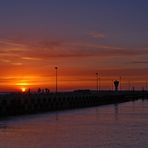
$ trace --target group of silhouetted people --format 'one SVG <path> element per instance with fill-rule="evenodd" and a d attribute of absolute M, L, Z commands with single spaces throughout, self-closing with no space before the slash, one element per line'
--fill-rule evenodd
<path fill-rule="evenodd" d="M 50 90 L 47 88 L 43 88 L 45 89 L 38 88 L 37 91 L 38 94 L 46 94 L 50 93 Z M 28 90 L 26 92 L 22 92 L 24 95 L 24 93 L 27 94 L 31 94 L 31 89 L 29 87 Z"/>
<path fill-rule="evenodd" d="M 37 93 L 49 93 L 51 91 L 47 88 L 43 89 L 39 88 L 38 87 Z"/>

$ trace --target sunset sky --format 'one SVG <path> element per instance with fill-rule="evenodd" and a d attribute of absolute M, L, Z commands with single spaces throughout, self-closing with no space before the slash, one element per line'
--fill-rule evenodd
<path fill-rule="evenodd" d="M 34 90 L 38 88 L 44 88 L 46 87 L 53 91 L 55 90 L 55 66 L 58 66 L 58 90 L 88 89 L 96 89 L 96 73 L 99 73 L 101 80 L 101 89 L 112 89 L 112 84 L 113 80 L 121 78 L 122 89 L 127 89 L 133 86 L 138 89 L 146 88 L 148 77 L 148 0 L 1 0 L 0 3 L 0 81 L 0 91 L 4 91 L 17 90 L 23 87 L 30 88 Z"/>

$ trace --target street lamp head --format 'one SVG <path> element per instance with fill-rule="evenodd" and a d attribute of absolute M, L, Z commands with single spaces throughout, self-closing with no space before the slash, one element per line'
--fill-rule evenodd
<path fill-rule="evenodd" d="M 56 65 L 55 69 L 59 69 L 58 68 Z"/>

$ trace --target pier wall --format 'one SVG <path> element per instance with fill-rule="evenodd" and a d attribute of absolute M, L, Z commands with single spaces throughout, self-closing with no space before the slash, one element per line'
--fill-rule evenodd
<path fill-rule="evenodd" d="M 146 99 L 148 95 L 148 93 L 146 92 L 126 92 L 122 93 L 114 92 L 102 92 L 94 93 L 88 92 L 90 93 L 60 93 L 56 94 L 52 93 L 46 94 L 36 94 L 38 93 L 30 94 L 13 94 L 1 95 L 0 98 L 0 117 L 10 116 L 15 115 L 30 114 L 44 112 L 60 110 L 64 110 L 69 109 L 87 107 L 92 106 L 96 106 L 110 104 L 115 104 L 129 101 L 133 101 L 139 99 Z"/>

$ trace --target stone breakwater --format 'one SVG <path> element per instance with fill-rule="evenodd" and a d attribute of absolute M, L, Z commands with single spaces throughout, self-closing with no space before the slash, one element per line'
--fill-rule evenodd
<path fill-rule="evenodd" d="M 148 92 L 140 91 L 131 92 L 127 91 L 123 92 L 103 91 L 101 92 L 74 92 L 60 93 L 54 94 L 56 93 L 40 94 L 36 93 L 28 94 L 30 93 L 24 94 L 20 94 L 16 93 L 0 95 L 0 117 L 14 116 L 17 115 L 29 114 L 45 112 L 51 111 L 62 110 L 78 108 L 86 107 L 103 105 L 110 104 L 115 104 L 129 101 L 133 101 L 139 99 L 147 99 L 148 97 Z"/>

